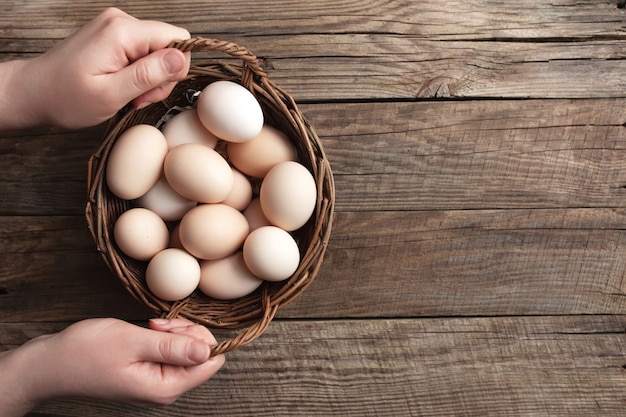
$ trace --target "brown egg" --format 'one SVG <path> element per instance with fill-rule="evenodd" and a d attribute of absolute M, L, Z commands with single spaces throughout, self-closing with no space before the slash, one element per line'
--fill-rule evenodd
<path fill-rule="evenodd" d="M 145 194 L 161 177 L 163 162 L 167 153 L 167 145 L 164 135 L 152 125 L 140 124 L 131 127 L 121 134 L 111 149 L 106 169 L 106 181 L 111 192 L 120 198 L 130 200 L 138 198 Z"/>
<path fill-rule="evenodd" d="M 243 212 L 244 215 L 248 221 L 250 232 L 262 226 L 267 226 L 271 224 L 267 219 L 263 213 L 261 207 L 260 203 L 260 199 L 257 197 L 252 200 L 248 206 Z"/>
<path fill-rule="evenodd" d="M 252 186 L 247 177 L 237 170 L 232 169 L 234 182 L 232 191 L 226 199 L 222 203 L 230 206 L 240 211 L 245 210 L 251 202 L 253 194 Z"/>
<path fill-rule="evenodd" d="M 297 159 L 297 155 L 295 147 L 283 133 L 271 126 L 265 125 L 258 136 L 247 142 L 227 144 L 227 152 L 229 159 L 234 166 L 244 173 L 257 178 L 263 178 L 272 167 L 279 163 L 287 161 L 293 161 Z"/>
<path fill-rule="evenodd" d="M 179 234 L 181 243 L 188 252 L 200 259 L 218 259 L 228 256 L 240 248 L 248 234 L 249 228 L 247 220 L 241 212 L 229 206 L 222 204 L 203 204 L 193 208 L 182 218 L 179 228 Z"/>
<path fill-rule="evenodd" d="M 315 208 L 317 196 L 317 189 L 315 181 L 310 172 L 302 165 L 293 161 L 287 161 L 274 166 L 265 177 L 260 187 L 260 199 L 262 211 L 270 223 L 287 231 L 293 231 L 303 226 L 311 216 Z"/>
<path fill-rule="evenodd" d="M 205 260 L 201 262 L 201 274 L 198 288 L 202 292 L 211 297 L 222 300 L 228 300 L 238 298 L 249 294 L 258 288 L 263 281 L 250 272 L 243 260 L 242 252 L 239 251 L 227 257 L 216 260 Z"/>
<path fill-rule="evenodd" d="M 234 182 L 232 170 L 227 161 L 215 150 L 203 145 L 189 143 L 180 145 L 169 151 L 165 159 L 164 166 L 165 177 L 172 188 L 181 195 L 189 200 L 204 203 L 217 203 L 226 199 L 232 190 Z"/>

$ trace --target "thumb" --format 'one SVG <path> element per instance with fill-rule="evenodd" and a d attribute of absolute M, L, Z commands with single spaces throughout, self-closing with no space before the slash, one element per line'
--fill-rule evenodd
<path fill-rule="evenodd" d="M 125 101 L 128 102 L 141 96 L 146 96 L 154 90 L 158 91 L 164 85 L 180 80 L 186 75 L 188 68 L 187 58 L 183 52 L 177 49 L 168 48 L 158 50 L 135 61 L 120 71 L 118 74 L 121 87 L 118 91 L 123 91 L 125 96 Z M 149 97 L 156 101 L 166 97 Z"/>
<path fill-rule="evenodd" d="M 185 335 L 152 331 L 156 340 L 151 341 L 144 352 L 144 360 L 160 363 L 181 366 L 193 366 L 207 361 L 210 356 L 210 348 L 208 344 Z"/>

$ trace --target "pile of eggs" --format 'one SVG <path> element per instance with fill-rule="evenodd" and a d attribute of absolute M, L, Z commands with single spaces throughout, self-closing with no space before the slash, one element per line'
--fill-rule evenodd
<path fill-rule="evenodd" d="M 194 108 L 186 109 L 173 117 L 160 130 L 152 125 L 140 124 L 131 127 L 122 133 L 112 147 L 106 166 L 106 179 L 109 190 L 119 198 L 133 201 L 131 207 L 120 215 L 114 224 L 114 239 L 119 249 L 130 258 L 147 262 L 146 285 L 155 296 L 167 302 L 185 299 L 197 289 L 214 299 L 229 300 L 244 296 L 254 291 L 265 281 L 282 281 L 293 275 L 300 263 L 300 251 L 291 233 L 305 225 L 314 211 L 317 195 L 317 188 L 313 176 L 297 159 L 296 148 L 283 133 L 265 123 L 260 104 L 249 90 L 232 81 L 215 81 L 203 89 Z M 223 151 L 215 150 L 221 143 Z"/>

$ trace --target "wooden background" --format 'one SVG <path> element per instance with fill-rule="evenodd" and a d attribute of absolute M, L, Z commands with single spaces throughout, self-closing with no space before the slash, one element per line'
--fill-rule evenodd
<path fill-rule="evenodd" d="M 272 79 L 291 94 L 319 133 L 333 167 L 337 193 L 335 225 L 323 269 L 311 287 L 278 315 L 264 335 L 249 346 L 228 354 L 224 369 L 210 381 L 169 407 L 150 409 L 79 399 L 61 399 L 42 404 L 28 416 L 626 416 L 626 10 L 624 0 L 498 1 L 351 1 L 223 0 L 180 1 L 2 0 L 0 7 L 0 61 L 37 55 L 68 35 L 108 5 L 115 5 L 140 18 L 162 20 L 188 28 L 192 34 L 235 41 L 256 53 Z M 143 323 L 151 314 L 128 295 L 97 254 L 82 215 L 86 196 L 86 162 L 102 138 L 103 126 L 77 131 L 42 129 L 0 134 L 0 349 L 12 348 L 39 334 L 55 331 L 83 318 L 110 316 Z"/>

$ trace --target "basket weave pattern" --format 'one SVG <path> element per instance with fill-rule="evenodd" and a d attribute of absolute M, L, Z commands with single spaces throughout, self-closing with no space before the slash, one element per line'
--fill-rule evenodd
<path fill-rule="evenodd" d="M 179 83 L 167 99 L 141 110 L 126 108 L 110 121 L 101 145 L 88 161 L 88 199 L 85 212 L 88 225 L 98 249 L 106 263 L 121 280 L 130 293 L 159 316 L 168 318 L 183 317 L 214 330 L 243 330 L 234 337 L 222 341 L 212 349 L 212 355 L 228 352 L 252 342 L 263 333 L 279 309 L 300 295 L 312 282 L 320 269 L 332 227 L 335 189 L 331 169 L 323 148 L 316 133 L 297 107 L 295 102 L 287 93 L 272 82 L 260 66 L 257 58 L 246 49 L 231 42 L 204 38 L 193 38 L 170 45 L 186 52 L 210 51 L 223 53 L 239 59 L 242 63 L 223 63 L 212 61 L 193 63 L 187 77 Z M 296 147 L 299 162 L 309 169 L 315 179 L 317 188 L 317 201 L 315 211 L 307 224 L 293 234 L 302 254 L 299 267 L 289 279 L 279 282 L 264 282 L 258 290 L 244 297 L 228 301 L 212 299 L 196 291 L 188 298 L 174 302 L 165 302 L 154 296 L 148 289 L 145 282 L 146 263 L 134 260 L 121 253 L 113 240 L 113 226 L 119 215 L 133 206 L 133 202 L 122 200 L 112 194 L 106 186 L 105 169 L 109 153 L 118 136 L 131 126 L 143 123 L 158 126 L 172 110 L 188 108 L 193 105 L 195 95 L 210 83 L 219 80 L 235 81 L 249 89 L 261 105 L 266 123 L 280 130 L 290 138 Z"/>

